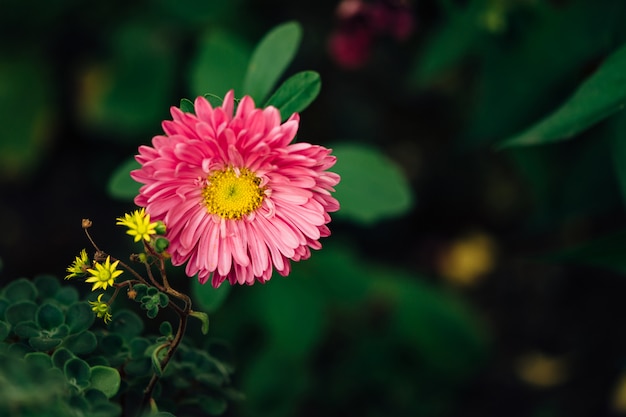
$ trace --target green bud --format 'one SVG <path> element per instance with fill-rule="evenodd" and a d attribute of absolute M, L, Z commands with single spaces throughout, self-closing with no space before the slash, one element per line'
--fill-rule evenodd
<path fill-rule="evenodd" d="M 144 253 L 140 253 L 139 255 L 138 253 L 138 257 L 140 261 L 140 262 L 145 263 L 147 263 L 147 255 Z"/>
<path fill-rule="evenodd" d="M 166 250 L 169 246 L 170 243 L 169 240 L 163 237 L 159 237 L 155 240 L 154 245 L 154 249 L 155 249 L 157 253 L 161 253 Z"/>
<path fill-rule="evenodd" d="M 162 236 L 163 235 L 166 233 L 166 225 L 161 221 L 157 221 L 157 226 L 156 224 L 155 230 L 157 234 Z"/>

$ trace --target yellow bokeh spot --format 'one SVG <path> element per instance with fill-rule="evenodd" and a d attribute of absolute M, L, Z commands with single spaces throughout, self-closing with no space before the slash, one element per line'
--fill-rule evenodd
<path fill-rule="evenodd" d="M 209 213 L 215 214 L 225 219 L 240 219 L 259 208 L 263 200 L 264 194 L 264 188 L 260 186 L 260 179 L 252 172 L 245 168 L 236 169 L 230 168 L 223 170 L 214 172 L 208 177 L 207 182 L 203 190 L 203 194 L 204 202 Z"/>
<path fill-rule="evenodd" d="M 495 265 L 496 246 L 494 242 L 490 237 L 483 233 L 474 233 L 453 242 L 439 255 L 437 265 L 439 274 L 447 280 L 455 284 L 466 286 L 473 285 L 481 278 L 492 270 Z"/>
<path fill-rule="evenodd" d="M 553 387 L 562 383 L 567 379 L 567 364 L 564 358 L 548 356 L 542 353 L 536 352 L 522 356 L 518 359 L 516 368 L 519 378 L 528 384 L 540 388 L 548 388 Z"/>

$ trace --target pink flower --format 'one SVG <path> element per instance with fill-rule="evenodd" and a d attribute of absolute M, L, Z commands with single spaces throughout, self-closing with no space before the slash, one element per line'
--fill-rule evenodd
<path fill-rule="evenodd" d="M 134 203 L 144 208 L 154 221 L 162 220 L 167 226 L 167 236 L 170 241 L 169 251 L 174 265 L 186 264 L 185 272 L 190 277 L 198 274 L 199 282 L 204 283 L 211 277 L 212 286 L 217 287 L 226 279 L 232 284 L 250 284 L 270 280 L 274 267 L 283 277 L 290 273 L 290 262 L 310 258 L 310 249 L 321 249 L 319 238 L 331 235 L 327 224 L 331 221 L 328 213 L 339 210 L 339 203 L 330 195 L 340 178 L 337 174 L 326 171 L 337 161 L 329 149 L 307 143 L 292 143 L 298 129 L 299 115 L 294 113 L 283 125 L 278 109 L 272 107 L 257 109 L 252 99 L 247 96 L 240 101 L 234 115 L 234 98 L 232 90 L 226 94 L 222 106 L 214 108 L 201 96 L 195 100 L 196 115 L 183 112 L 175 107 L 170 108 L 173 119 L 161 123 L 165 134 L 154 137 L 151 146 L 141 146 L 136 158 L 142 167 L 131 173 L 132 178 L 143 184 Z"/>

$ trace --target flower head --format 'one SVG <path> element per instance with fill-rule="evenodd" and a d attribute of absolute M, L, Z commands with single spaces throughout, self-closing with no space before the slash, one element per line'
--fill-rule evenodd
<path fill-rule="evenodd" d="M 95 269 L 90 269 L 86 270 L 92 275 L 84 281 L 92 284 L 93 282 L 92 291 L 94 291 L 99 288 L 106 290 L 107 286 L 113 286 L 115 279 L 124 272 L 116 269 L 119 262 L 118 260 L 111 264 L 109 255 L 103 264 L 95 261 Z"/>
<path fill-rule="evenodd" d="M 335 164 L 335 158 L 327 148 L 306 143 L 292 143 L 298 128 L 299 116 L 295 113 L 282 125 L 279 111 L 273 107 L 258 110 L 250 96 L 243 97 L 235 112 L 233 91 L 226 93 L 222 106 L 214 108 L 201 96 L 195 100 L 196 115 L 171 108 L 173 120 L 163 122 L 164 135 L 153 137 L 152 146 L 141 146 L 136 158 L 142 167 L 131 173 L 132 178 L 143 184 L 134 202 L 154 218 L 168 225 L 169 252 L 174 265 L 186 264 L 187 276 L 197 275 L 202 284 L 209 279 L 216 288 L 226 279 L 231 283 L 248 284 L 270 280 L 274 267 L 283 277 L 290 272 L 290 260 L 297 261 L 310 257 L 310 249 L 320 249 L 319 238 L 331 235 L 327 225 L 330 221 L 329 213 L 339 209 L 339 203 L 330 195 L 340 176 L 327 170 Z"/>
<path fill-rule="evenodd" d="M 156 222 L 150 222 L 150 215 L 145 213 L 145 207 L 140 210 L 136 210 L 131 214 L 126 213 L 124 218 L 117 218 L 117 225 L 122 225 L 128 227 L 127 234 L 134 236 L 134 241 L 138 242 L 141 240 L 150 241 L 151 235 L 157 234 L 157 226 L 160 225 Z"/>
<path fill-rule="evenodd" d="M 91 265 L 85 249 L 83 249 L 80 253 L 75 259 L 74 262 L 65 270 L 70 273 L 64 279 L 69 279 L 75 277 L 81 277 L 85 275 L 88 269 Z"/>
<path fill-rule="evenodd" d="M 97 317 L 103 319 L 105 323 L 111 321 L 112 317 L 110 310 L 110 306 L 106 303 L 101 301 L 103 294 L 100 294 L 96 301 L 88 301 L 92 306 L 92 311 L 96 312 Z"/>

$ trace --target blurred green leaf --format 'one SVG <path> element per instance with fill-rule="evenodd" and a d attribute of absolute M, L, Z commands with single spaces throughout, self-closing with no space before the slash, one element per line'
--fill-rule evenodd
<path fill-rule="evenodd" d="M 200 41 L 196 55 L 192 62 L 189 79 L 190 89 L 194 97 L 210 93 L 223 97 L 229 90 L 234 89 L 236 93 L 241 94 L 242 90 L 242 81 L 244 77 L 250 52 L 249 46 L 233 34 L 217 30 L 212 30 Z"/>
<path fill-rule="evenodd" d="M 274 106 L 280 111 L 282 120 L 287 120 L 293 113 L 300 112 L 307 108 L 315 99 L 319 94 L 321 87 L 321 80 L 319 74 L 314 71 L 303 71 L 292 76 L 283 83 L 266 102 L 265 106 Z"/>
<path fill-rule="evenodd" d="M 63 345 L 74 353 L 76 354 L 83 355 L 92 352 L 97 346 L 97 340 L 94 334 L 90 331 L 83 331 L 83 332 L 76 334 L 69 335 L 65 340 Z"/>
<path fill-rule="evenodd" d="M 231 289 L 231 285 L 222 285 L 216 289 L 209 283 L 201 285 L 197 279 L 193 279 L 191 285 L 191 293 L 195 303 L 196 301 L 201 308 L 209 313 L 217 311 L 226 299 Z"/>
<path fill-rule="evenodd" d="M 10 326 L 7 322 L 0 320 L 0 342 L 4 341 L 9 334 L 10 332 L 11 327 Z"/>
<path fill-rule="evenodd" d="M 243 93 L 252 97 L 256 103 L 260 103 L 264 101 L 276 83 L 293 59 L 299 47 L 302 34 L 302 30 L 300 26 L 297 22 L 286 22 L 274 28 L 266 34 L 256 47 L 249 62 L 243 83 Z"/>
<path fill-rule="evenodd" d="M 612 118 L 609 128 L 610 152 L 613 164 L 613 168 L 620 188 L 623 203 L 626 204 L 626 138 L 625 134 L 626 130 L 626 113 L 622 111 Z"/>
<path fill-rule="evenodd" d="M 537 257 L 537 260 L 565 262 L 575 264 L 606 268 L 617 272 L 626 274 L 626 259 L 624 256 L 626 249 L 626 231 L 619 231 L 619 232 L 605 236 L 565 249 L 543 255 Z"/>
<path fill-rule="evenodd" d="M 104 393 L 107 398 L 113 397 L 119 390 L 121 382 L 120 374 L 116 369 L 104 366 L 93 366 L 90 371 L 90 386 Z"/>
<path fill-rule="evenodd" d="M 110 196 L 119 200 L 128 201 L 132 201 L 139 193 L 139 189 L 141 185 L 130 177 L 130 171 L 140 168 L 140 164 L 133 158 L 128 160 L 118 167 L 115 170 L 111 176 L 108 183 L 108 192 Z"/>
<path fill-rule="evenodd" d="M 465 10 L 455 9 L 451 10 L 447 18 L 439 28 L 435 29 L 433 33 L 416 56 L 411 75 L 411 81 L 418 87 L 426 86 L 443 73 L 452 68 L 458 68 L 458 62 L 467 56 L 473 50 L 484 30 L 479 24 L 480 13 L 484 7 L 482 1 L 471 1 L 469 5 Z"/>
<path fill-rule="evenodd" d="M 594 124 L 622 109 L 626 103 L 626 44 L 607 58 L 597 71 L 584 81 L 571 98 L 553 113 L 524 132 L 502 142 L 499 147 L 538 145 L 561 141 L 570 138 Z"/>
<path fill-rule="evenodd" d="M 33 282 L 38 292 L 39 297 L 44 298 L 53 297 L 60 288 L 60 284 L 58 278 L 54 276 L 50 275 L 39 275 L 34 278 Z"/>
<path fill-rule="evenodd" d="M 15 325 L 13 330 L 15 334 L 21 338 L 27 338 L 39 336 L 41 332 L 41 328 L 33 321 L 23 321 Z"/>
<path fill-rule="evenodd" d="M 26 354 L 24 358 L 29 364 L 34 366 L 38 369 L 44 371 L 52 368 L 52 362 L 51 358 L 47 353 L 41 352 L 33 352 Z"/>
<path fill-rule="evenodd" d="M 53 84 L 48 73 L 50 66 L 32 54 L 23 54 L 26 58 L 15 58 L 4 54 L 0 64 L 0 122 L 4 133 L 0 142 L 0 180 L 6 178 L 12 180 L 17 179 L 27 174 L 35 167 L 42 156 L 53 135 L 53 128 L 54 108 L 52 104 Z M 23 97 L 28 97 L 28 106 L 15 106 Z"/>
<path fill-rule="evenodd" d="M 143 330 L 144 326 L 143 322 L 139 316 L 132 311 L 123 309 L 117 312 L 113 315 L 113 319 L 109 325 L 110 330 L 128 341 L 141 334 Z"/>
<path fill-rule="evenodd" d="M 371 224 L 381 219 L 403 215 L 412 207 L 413 200 L 410 185 L 396 164 L 376 150 L 364 146 L 345 143 L 333 145 L 333 153 L 338 159 L 332 170 L 341 176 L 341 181 L 336 187 L 336 192 L 334 196 L 339 201 L 341 208 L 337 215 L 341 217 L 346 217 L 364 224 Z"/>
<path fill-rule="evenodd" d="M 106 136 L 112 140 L 127 142 L 131 138 L 142 139 L 142 134 L 156 124 L 165 116 L 174 84 L 175 57 L 173 45 L 163 33 L 150 26 L 134 22 L 115 29 L 111 34 L 111 55 L 108 62 L 89 70 L 85 75 L 81 92 L 81 108 L 85 122 L 98 129 L 113 133 Z"/>
<path fill-rule="evenodd" d="M 34 300 L 37 296 L 37 290 L 34 284 L 29 280 L 25 278 L 20 278 L 10 282 L 4 289 L 4 297 L 12 302 L 26 300 Z"/>
<path fill-rule="evenodd" d="M 8 323 L 15 325 L 21 322 L 28 321 L 32 321 L 34 322 L 37 309 L 38 309 L 38 305 L 31 301 L 19 301 L 19 302 L 12 304 L 8 306 L 5 312 L 5 318 Z"/>

